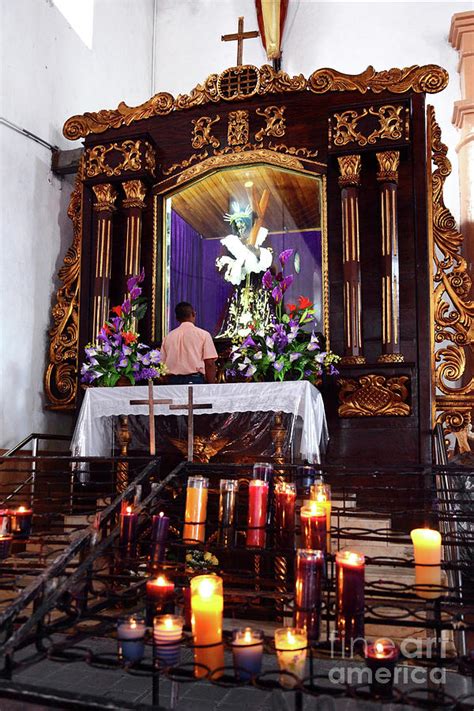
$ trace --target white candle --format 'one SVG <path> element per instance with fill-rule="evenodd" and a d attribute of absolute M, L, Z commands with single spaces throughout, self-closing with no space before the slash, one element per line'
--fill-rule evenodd
<path fill-rule="evenodd" d="M 170 615 L 162 615 L 154 617 L 153 630 L 155 657 L 160 664 L 168 667 L 175 666 L 179 663 L 180 651 L 180 647 L 184 622 L 184 618 L 180 616 Z"/>
<path fill-rule="evenodd" d="M 280 671 L 290 672 L 300 679 L 303 678 L 305 666 L 307 650 L 307 636 L 305 631 L 300 629 L 287 627 L 275 630 L 275 645 Z M 296 679 L 287 674 L 280 674 L 280 685 L 286 688 L 293 688 L 298 683 Z"/>
<path fill-rule="evenodd" d="M 415 584 L 416 594 L 420 597 L 428 599 L 440 597 L 441 590 L 420 589 L 419 586 L 435 586 L 439 587 L 441 584 L 441 536 L 439 532 L 428 528 L 420 529 L 413 529 L 410 533 L 414 548 L 415 568 Z"/>

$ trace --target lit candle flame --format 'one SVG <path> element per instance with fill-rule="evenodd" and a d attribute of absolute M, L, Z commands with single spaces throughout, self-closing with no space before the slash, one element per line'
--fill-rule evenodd
<path fill-rule="evenodd" d="M 164 516 L 164 512 L 162 510 L 159 514 L 159 517 L 163 517 Z"/>
<path fill-rule="evenodd" d="M 251 631 L 247 629 L 245 632 L 244 637 L 244 642 L 249 643 L 251 643 L 252 642 Z"/>
<path fill-rule="evenodd" d="M 135 629 L 137 626 L 136 620 L 132 618 L 130 620 L 130 625 L 131 629 Z"/>
<path fill-rule="evenodd" d="M 377 654 L 383 654 L 384 650 L 384 647 L 382 643 L 378 642 L 375 645 L 375 650 Z"/>
<path fill-rule="evenodd" d="M 164 586 L 168 584 L 168 582 L 165 576 L 161 575 L 160 576 L 159 575 L 155 581 L 155 584 L 159 586 Z"/>
<path fill-rule="evenodd" d="M 206 599 L 211 597 L 215 591 L 215 584 L 213 581 L 205 579 L 199 583 L 199 593 L 200 597 Z"/>
<path fill-rule="evenodd" d="M 287 640 L 289 644 L 294 644 L 295 642 L 295 638 L 292 632 L 289 630 L 287 633 Z"/>
<path fill-rule="evenodd" d="M 18 508 L 18 512 L 21 513 L 25 512 L 26 510 L 27 509 L 23 506 L 21 506 Z"/>
<path fill-rule="evenodd" d="M 126 511 L 127 514 L 131 514 L 132 512 L 132 508 L 131 506 L 127 506 Z"/>
<path fill-rule="evenodd" d="M 169 630 L 171 630 L 173 627 L 173 621 L 171 617 L 165 617 L 164 624 L 165 627 Z"/>

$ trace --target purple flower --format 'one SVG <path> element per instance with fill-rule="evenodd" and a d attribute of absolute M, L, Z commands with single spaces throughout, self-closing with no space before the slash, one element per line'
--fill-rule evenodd
<path fill-rule="evenodd" d="M 97 340 L 100 341 L 104 342 L 108 342 L 108 337 L 105 327 L 101 328 L 97 337 Z"/>
<path fill-rule="evenodd" d="M 128 358 L 124 357 L 119 358 L 118 367 L 122 368 L 126 368 L 128 364 Z"/>
<path fill-rule="evenodd" d="M 148 367 L 150 368 L 142 368 L 135 378 L 138 380 L 147 380 L 152 379 L 159 376 L 160 375 L 159 370 L 153 367 Z"/>
<path fill-rule="evenodd" d="M 263 356 L 262 352 L 260 351 L 256 351 L 253 356 L 253 360 L 261 360 Z"/>
<path fill-rule="evenodd" d="M 123 302 L 122 307 L 122 312 L 125 314 L 129 314 L 131 310 L 131 304 L 129 299 L 127 299 Z"/>
<path fill-rule="evenodd" d="M 132 348 L 131 350 L 130 346 L 124 345 L 122 347 L 122 354 L 125 356 L 127 356 L 131 354 L 132 352 Z"/>
<path fill-rule="evenodd" d="M 299 359 L 302 355 L 302 354 L 297 352 L 295 353 L 291 353 L 290 356 L 290 362 L 293 362 Z"/>
<path fill-rule="evenodd" d="M 268 269 L 264 274 L 262 278 L 262 284 L 264 288 L 268 290 L 272 289 L 273 283 L 273 278 L 271 273 Z"/>
<path fill-rule="evenodd" d="M 312 370 L 308 369 L 307 368 L 304 372 L 304 374 L 307 378 L 308 377 L 312 375 Z"/>
<path fill-rule="evenodd" d="M 282 282 L 284 278 L 283 276 L 283 272 L 281 271 L 277 273 L 275 279 L 276 277 L 277 282 Z"/>
<path fill-rule="evenodd" d="M 279 360 L 273 364 L 273 368 L 278 372 L 279 372 L 283 369 L 284 365 L 283 361 Z"/>
<path fill-rule="evenodd" d="M 87 347 L 86 346 L 85 351 L 86 356 L 90 358 L 91 357 L 95 356 L 97 353 L 97 349 L 94 347 Z"/>
<path fill-rule="evenodd" d="M 253 375 L 256 371 L 257 369 L 254 365 L 250 365 L 247 369 L 244 375 L 246 376 L 244 377 L 249 377 Z"/>
<path fill-rule="evenodd" d="M 136 299 L 141 295 L 142 291 L 142 289 L 138 287 L 134 286 L 130 291 L 130 300 L 132 301 Z"/>
<path fill-rule="evenodd" d="M 281 289 L 280 286 L 276 286 L 272 291 L 271 293 L 274 300 L 276 304 L 279 304 L 283 297 L 283 294 Z"/>
<path fill-rule="evenodd" d="M 256 347 L 256 344 L 251 335 L 249 335 L 242 344 L 242 347 Z"/>
<path fill-rule="evenodd" d="M 161 354 L 159 350 L 157 349 L 153 349 L 153 350 L 149 352 L 149 355 L 151 363 L 156 365 L 157 364 L 161 362 Z"/>
<path fill-rule="evenodd" d="M 287 262 L 290 258 L 293 255 L 294 251 L 293 249 L 289 249 L 282 251 L 279 256 L 280 264 L 281 262 L 282 267 L 284 267 Z"/>
<path fill-rule="evenodd" d="M 118 332 L 122 329 L 123 325 L 123 321 L 124 320 L 117 316 L 111 319 L 111 322 L 115 330 Z"/>
<path fill-rule="evenodd" d="M 339 372 L 337 368 L 331 363 L 329 366 L 329 369 L 328 374 L 331 376 L 335 376 L 339 375 Z"/>
<path fill-rule="evenodd" d="M 268 336 L 265 338 L 266 345 L 269 349 L 273 349 L 274 347 L 274 341 L 272 337 Z"/>
<path fill-rule="evenodd" d="M 138 283 L 142 283 L 144 280 L 145 274 L 144 269 L 143 267 L 139 275 L 136 275 L 129 278 L 127 282 L 127 290 L 130 292 L 135 288 Z"/>
<path fill-rule="evenodd" d="M 276 357 L 274 352 L 269 352 L 267 355 L 269 362 L 274 362 Z"/>
<path fill-rule="evenodd" d="M 285 292 L 291 285 L 294 279 L 293 275 L 288 275 L 288 276 L 284 278 L 280 286 L 281 286 L 282 293 L 284 294 Z"/>
<path fill-rule="evenodd" d="M 318 343 L 311 341 L 307 346 L 307 350 L 309 351 L 313 351 L 318 349 L 319 347 Z"/>

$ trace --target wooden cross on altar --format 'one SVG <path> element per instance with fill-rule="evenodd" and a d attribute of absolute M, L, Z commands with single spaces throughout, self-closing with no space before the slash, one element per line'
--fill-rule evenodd
<path fill-rule="evenodd" d="M 221 36 L 221 41 L 237 41 L 237 66 L 241 66 L 243 62 L 243 43 L 245 39 L 255 38 L 259 36 L 259 31 L 252 31 L 244 32 L 244 17 L 239 17 L 238 22 L 238 32 Z"/>
<path fill-rule="evenodd" d="M 148 404 L 149 408 L 149 429 L 150 451 L 150 455 L 153 456 L 156 454 L 155 427 L 154 416 L 154 404 L 166 404 L 170 405 L 173 401 L 170 399 L 159 399 L 157 400 L 153 399 L 153 380 L 148 380 L 148 400 L 131 400 L 129 405 L 144 405 Z"/>
<path fill-rule="evenodd" d="M 188 461 L 192 462 L 194 457 L 194 410 L 201 409 L 212 409 L 212 404 L 194 404 L 193 399 L 193 386 L 188 386 L 188 402 L 183 404 L 171 404 L 169 407 L 170 410 L 187 410 L 188 422 L 188 455 L 187 457 Z"/>

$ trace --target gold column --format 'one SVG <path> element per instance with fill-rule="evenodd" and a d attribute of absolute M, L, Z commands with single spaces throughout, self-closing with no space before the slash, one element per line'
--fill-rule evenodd
<path fill-rule="evenodd" d="M 343 236 L 343 276 L 344 298 L 344 355 L 341 361 L 345 364 L 362 364 L 366 362 L 363 353 L 362 334 L 361 298 L 360 238 L 359 233 L 359 213 L 358 196 L 360 184 L 361 155 L 349 155 L 338 158 L 340 172 L 339 183 L 341 190 L 342 220 Z"/>
<path fill-rule="evenodd" d="M 96 198 L 94 210 L 97 214 L 96 239 L 96 251 L 93 296 L 92 340 L 96 339 L 98 333 L 104 322 L 108 318 L 110 307 L 109 288 L 111 276 L 112 254 L 112 216 L 115 209 L 115 204 L 117 193 L 113 186 L 108 183 L 96 185 L 92 188 Z"/>
<path fill-rule="evenodd" d="M 122 183 L 126 197 L 123 201 L 123 206 L 126 211 L 126 230 L 125 253 L 124 276 L 124 296 L 127 291 L 126 285 L 127 281 L 130 277 L 139 273 L 140 269 L 141 242 L 142 222 L 142 212 L 145 207 L 144 199 L 146 194 L 146 185 L 140 180 L 130 180 Z"/>
<path fill-rule="evenodd" d="M 386 151 L 376 154 L 379 170 L 376 176 L 380 186 L 381 216 L 382 278 L 382 354 L 378 357 L 378 362 L 384 363 L 403 362 L 404 358 L 400 351 L 399 296 L 399 265 L 397 195 L 398 171 L 400 155 L 399 151 Z"/>

